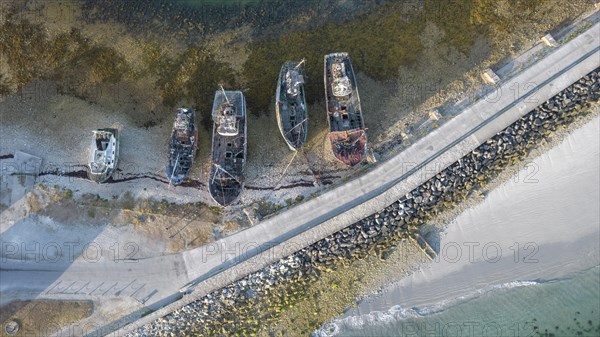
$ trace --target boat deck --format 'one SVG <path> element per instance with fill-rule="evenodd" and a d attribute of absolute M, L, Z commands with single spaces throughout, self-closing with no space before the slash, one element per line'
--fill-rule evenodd
<path fill-rule="evenodd" d="M 211 172 L 209 178 L 209 192 L 215 201 L 224 206 L 229 204 L 236 200 L 240 193 L 243 187 L 244 173 L 244 169 L 246 158 L 246 121 L 245 100 L 241 91 L 222 91 L 220 90 L 215 93 L 212 115 L 214 123 L 213 128 L 212 155 L 212 161 Z M 223 114 L 227 108 L 235 114 L 233 120 L 223 118 Z M 221 123 L 232 123 L 225 128 Z M 227 132 L 222 131 L 219 134 L 219 130 L 226 130 Z"/>
<path fill-rule="evenodd" d="M 166 173 L 167 177 L 171 183 L 177 185 L 182 183 L 189 173 L 194 161 L 197 147 L 198 131 L 195 122 L 195 111 L 190 109 L 179 109 L 174 123 L 171 137 L 169 143 L 169 155 L 166 167 Z"/>
<path fill-rule="evenodd" d="M 345 53 L 339 53 L 325 58 L 325 81 L 327 108 L 329 124 L 331 132 L 352 130 L 357 129 L 364 129 L 364 125 L 355 76 L 350 60 Z M 335 78 L 332 67 L 335 64 L 343 64 L 347 80 Z M 346 90 L 341 90 L 335 93 L 342 94 L 336 97 L 333 86 L 335 85 L 336 79 L 340 86 L 344 86 Z"/>
<path fill-rule="evenodd" d="M 305 142 L 307 138 L 308 120 L 308 116 L 307 107 L 305 99 L 304 78 L 303 67 L 294 68 L 299 64 L 295 62 L 287 62 L 281 67 L 276 95 L 276 110 L 278 126 L 288 146 L 293 150 L 298 150 Z M 290 85 L 287 77 L 288 71 L 295 72 L 289 80 L 292 84 L 297 81 L 297 85 L 289 90 Z"/>
<path fill-rule="evenodd" d="M 109 179 L 117 165 L 118 155 L 118 129 L 107 128 L 105 129 L 100 129 L 93 132 L 93 137 L 91 145 L 91 148 L 88 177 L 97 182 L 104 182 Z"/>

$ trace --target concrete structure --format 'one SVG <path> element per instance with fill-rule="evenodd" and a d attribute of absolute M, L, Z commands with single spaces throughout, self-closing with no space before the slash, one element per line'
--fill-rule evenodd
<path fill-rule="evenodd" d="M 432 120 L 437 121 L 442 117 L 437 109 L 433 110 L 434 111 L 429 112 L 429 118 Z"/>
<path fill-rule="evenodd" d="M 548 34 L 543 37 L 542 37 L 541 41 L 546 45 L 550 47 L 558 47 L 559 45 L 556 41 L 552 36 L 551 34 Z"/>
<path fill-rule="evenodd" d="M 487 83 L 492 84 L 496 84 L 500 82 L 500 79 L 491 69 L 487 68 L 482 74 L 482 79 Z"/>
<path fill-rule="evenodd" d="M 23 197 L 32 189 L 35 183 L 36 179 L 40 172 L 42 164 L 42 159 L 37 157 L 17 150 L 13 158 L 0 161 L 0 203 L 8 207 Z"/>

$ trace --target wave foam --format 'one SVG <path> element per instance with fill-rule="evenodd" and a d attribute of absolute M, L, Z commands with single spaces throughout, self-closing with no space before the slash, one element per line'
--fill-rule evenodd
<path fill-rule="evenodd" d="M 321 328 L 312 333 L 311 337 L 331 337 L 340 335 L 343 330 L 361 330 L 366 327 L 371 326 L 377 326 L 390 324 L 402 320 L 422 317 L 438 313 L 457 305 L 480 297 L 490 292 L 516 288 L 533 286 L 553 281 L 521 281 L 517 280 L 501 284 L 494 285 L 472 291 L 464 295 L 455 298 L 444 300 L 435 304 L 421 308 L 417 307 L 408 308 L 404 308 L 399 305 L 395 305 L 386 311 L 374 311 L 367 314 L 347 317 L 336 319 L 326 324 Z"/>

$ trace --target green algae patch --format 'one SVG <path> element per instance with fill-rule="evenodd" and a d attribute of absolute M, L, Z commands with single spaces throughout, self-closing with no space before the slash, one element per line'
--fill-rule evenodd
<path fill-rule="evenodd" d="M 264 2 L 260 0 L 222 0 L 218 1 L 212 0 L 179 0 L 180 4 L 192 7 L 202 8 L 206 6 L 232 6 L 255 5 L 259 5 Z"/>
<path fill-rule="evenodd" d="M 234 70 L 226 63 L 217 60 L 213 54 L 201 48 L 190 48 L 174 60 L 163 56 L 156 62 L 163 65 L 163 67 L 151 65 L 151 68 L 158 69 L 156 86 L 160 89 L 164 104 L 171 107 L 185 103 L 192 103 L 202 117 L 202 123 L 206 129 L 210 128 L 212 104 L 215 92 L 221 84 L 226 88 L 237 88 Z"/>
<path fill-rule="evenodd" d="M 318 98 L 323 96 L 323 56 L 332 52 L 345 51 L 350 52 L 355 70 L 364 71 L 367 75 L 377 79 L 389 80 L 397 76 L 399 67 L 415 60 L 422 47 L 419 37 L 419 33 L 423 27 L 423 22 L 416 19 L 406 20 L 401 17 L 405 10 L 401 3 L 378 7 L 372 12 L 342 23 L 329 23 L 312 30 L 286 32 L 275 38 L 252 43 L 249 47 L 249 57 L 242 72 L 248 86 L 248 102 L 258 111 L 266 111 L 274 92 L 264 88 L 272 88 L 282 64 L 287 60 L 297 60 L 306 59 L 306 68 L 308 80 L 306 89 L 309 104 L 314 103 Z"/>
<path fill-rule="evenodd" d="M 427 25 L 434 25 L 443 33 L 438 47 L 454 49 L 467 57 L 473 57 L 473 47 L 477 40 L 482 38 L 490 44 L 505 44 L 506 36 L 520 30 L 527 23 L 538 27 L 558 5 L 545 0 L 530 1 L 526 0 L 505 1 L 485 0 L 453 0 L 447 1 L 427 0 L 422 3 L 413 2 L 391 3 L 373 7 L 351 19 L 340 22 L 330 21 L 310 29 L 283 31 L 276 37 L 257 40 L 248 45 L 249 57 L 242 72 L 243 78 L 249 89 L 247 94 L 248 102 L 256 112 L 267 111 L 272 101 L 273 92 L 264 88 L 272 88 L 282 63 L 288 60 L 306 59 L 307 85 L 307 97 L 310 105 L 316 103 L 323 95 L 323 55 L 333 52 L 345 51 L 350 53 L 355 71 L 362 72 L 374 80 L 384 81 L 396 79 L 402 66 L 409 66 L 422 57 L 423 42 L 420 36 Z"/>
<path fill-rule="evenodd" d="M 513 0 L 509 2 L 505 1 L 489 0 L 474 0 L 470 15 L 470 19 L 472 23 L 489 26 L 492 29 L 499 32 L 509 33 L 517 28 L 524 23 L 535 22 L 537 17 L 540 21 L 544 19 L 548 11 L 547 7 L 551 5 L 558 4 L 553 0 Z"/>
<path fill-rule="evenodd" d="M 92 93 L 103 92 L 114 92 L 129 87 L 143 88 L 148 79 L 159 96 L 164 107 L 171 108 L 182 104 L 192 106 L 198 110 L 207 129 L 210 125 L 210 110 L 215 90 L 221 85 L 231 88 L 237 87 L 236 74 L 228 64 L 219 60 L 211 53 L 200 47 L 190 47 L 178 55 L 170 55 L 164 47 L 157 43 L 144 45 L 140 65 L 135 67 L 127 62 L 123 54 L 113 47 L 95 42 L 86 36 L 78 29 L 74 28 L 51 37 L 46 33 L 45 27 L 10 15 L 0 27 L 0 58 L 6 65 L 0 73 L 0 95 L 8 95 L 20 90 L 29 83 L 37 79 L 49 79 L 55 81 L 60 92 L 94 102 L 99 99 L 110 100 L 112 97 L 95 97 Z"/>
<path fill-rule="evenodd" d="M 112 48 L 94 43 L 83 36 L 79 30 L 73 29 L 67 33 L 62 33 L 50 38 L 42 25 L 13 17 L 9 17 L 0 27 L 0 48 L 2 56 L 6 59 L 8 69 L 3 69 L 10 75 L 3 75 L 4 81 L 2 94 L 11 94 L 11 86 L 19 90 L 35 79 L 53 79 L 68 93 L 84 97 L 84 89 L 98 84 L 107 83 L 116 84 L 129 74 L 130 68 L 122 55 Z M 7 83 L 9 78 L 11 83 Z"/>
<path fill-rule="evenodd" d="M 12 70 L 11 78 L 15 83 L 19 89 L 34 79 L 49 72 L 43 61 L 49 57 L 49 42 L 42 26 L 24 21 L 17 21 L 7 20 L 0 27 L 0 53 L 7 59 L 7 64 Z"/>

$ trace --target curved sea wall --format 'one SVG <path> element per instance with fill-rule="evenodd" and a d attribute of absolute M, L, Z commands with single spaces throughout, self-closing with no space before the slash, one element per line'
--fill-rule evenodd
<path fill-rule="evenodd" d="M 270 320 L 276 319 L 279 312 L 293 304 L 295 299 L 302 297 L 310 283 L 323 273 L 351 260 L 364 258 L 367 254 L 376 254 L 384 259 L 400 240 L 406 240 L 412 232 L 416 232 L 435 215 L 452 207 L 495 177 L 506 167 L 518 162 L 527 156 L 529 152 L 560 127 L 568 125 L 580 116 L 587 114 L 591 106 L 600 99 L 599 67 L 526 115 L 424 183 L 378 213 L 374 214 L 279 261 L 183 307 L 129 334 L 128 336 L 159 336 L 208 335 L 212 336 L 251 335 L 255 333 Z"/>

